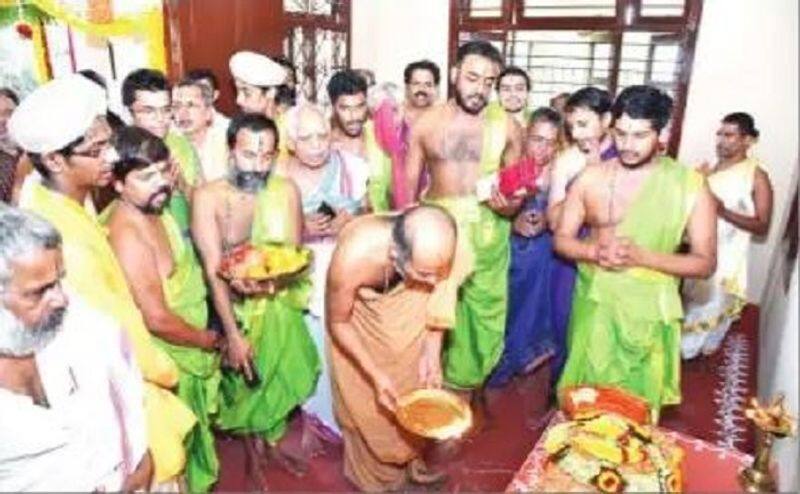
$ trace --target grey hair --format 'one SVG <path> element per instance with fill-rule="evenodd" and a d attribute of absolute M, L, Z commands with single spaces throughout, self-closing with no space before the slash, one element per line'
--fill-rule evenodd
<path fill-rule="evenodd" d="M 392 82 L 384 82 L 368 88 L 367 97 L 368 106 L 371 111 L 375 111 L 382 103 L 388 99 L 394 102 L 395 106 L 400 106 L 404 100 L 403 91 L 400 86 Z"/>
<path fill-rule="evenodd" d="M 214 99 L 214 90 L 208 85 L 204 83 L 194 79 L 188 78 L 183 78 L 173 89 L 185 87 L 195 87 L 200 89 L 201 97 L 203 101 L 206 106 L 212 106 Z"/>
<path fill-rule="evenodd" d="M 406 231 L 405 224 L 408 210 L 406 210 L 393 218 L 392 233 L 392 239 L 397 250 L 398 262 L 402 265 L 412 260 L 412 240 Z"/>
<path fill-rule="evenodd" d="M 56 228 L 40 216 L 35 213 L 8 206 L 0 206 L 0 292 L 5 290 L 13 275 L 12 262 L 19 257 L 38 249 L 54 249 L 60 247 L 62 243 L 62 237 Z"/>
<path fill-rule="evenodd" d="M 330 123 L 323 110 L 319 107 L 313 104 L 307 102 L 303 102 L 287 110 L 285 115 L 286 129 L 287 137 L 293 141 L 296 141 L 300 130 L 300 117 L 306 112 L 312 112 L 317 114 L 325 124 L 326 128 L 330 131 Z"/>

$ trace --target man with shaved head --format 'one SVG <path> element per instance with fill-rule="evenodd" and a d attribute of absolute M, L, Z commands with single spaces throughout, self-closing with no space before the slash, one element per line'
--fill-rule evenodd
<path fill-rule="evenodd" d="M 442 376 L 440 361 L 443 330 L 454 326 L 457 289 L 466 267 L 453 264 L 457 237 L 455 220 L 445 211 L 435 206 L 417 206 L 395 216 L 369 215 L 352 220 L 342 231 L 328 271 L 326 294 L 326 311 L 335 413 L 344 438 L 345 476 L 360 489 L 369 492 L 402 489 L 410 483 L 429 483 L 441 480 L 442 476 L 428 472 L 421 458 L 423 443 L 421 439 L 404 432 L 396 421 L 394 413 L 398 397 L 415 389 L 441 386 Z"/>

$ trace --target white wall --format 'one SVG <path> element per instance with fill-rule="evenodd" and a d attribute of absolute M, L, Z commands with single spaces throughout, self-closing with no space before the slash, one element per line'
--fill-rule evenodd
<path fill-rule="evenodd" d="M 782 217 L 788 203 L 789 185 L 798 172 L 798 0 L 705 0 L 698 38 L 678 158 L 689 164 L 714 159 L 714 136 L 721 118 L 731 111 L 747 111 L 753 115 L 761 132 L 760 142 L 754 151 L 767 164 L 775 190 L 774 221 Z M 443 69 L 440 96 L 445 97 L 450 2 L 445 0 L 352 0 L 352 67 L 373 69 L 378 81 L 391 81 L 402 85 L 402 70 L 408 62 L 421 58 L 430 58 Z M 768 238 L 755 242 L 751 250 L 750 301 L 762 303 L 768 266 L 780 232 L 773 227 Z"/>
<path fill-rule="evenodd" d="M 788 292 L 784 290 L 784 276 L 779 264 L 772 270 L 766 289 L 767 297 L 761 311 L 760 332 L 759 378 L 758 393 L 761 398 L 767 399 L 780 392 L 786 394 L 786 406 L 796 418 L 799 410 L 798 398 L 798 269 L 796 261 Z M 800 487 L 798 476 L 798 460 L 800 453 L 798 446 L 798 438 L 788 438 L 777 442 L 774 448 L 774 457 L 779 466 L 779 486 L 781 492 L 797 492 Z"/>
<path fill-rule="evenodd" d="M 772 229 L 767 239 L 753 245 L 751 252 L 749 298 L 756 303 L 762 303 L 769 262 L 781 232 L 778 224 L 789 204 L 789 185 L 798 173 L 798 0 L 705 0 L 699 31 L 684 123 L 679 158 L 689 164 L 714 160 L 714 136 L 720 120 L 725 114 L 735 111 L 746 111 L 753 115 L 761 132 L 760 142 L 754 151 L 767 165 L 775 191 L 775 207 Z"/>
<path fill-rule="evenodd" d="M 374 71 L 378 82 L 393 82 L 403 87 L 403 70 L 408 63 L 426 58 L 437 64 L 442 72 L 442 79 L 440 83 L 440 98 L 446 97 L 448 35 L 449 37 L 449 0 L 352 0 L 351 47 L 351 67 L 356 68 L 366 68 Z"/>

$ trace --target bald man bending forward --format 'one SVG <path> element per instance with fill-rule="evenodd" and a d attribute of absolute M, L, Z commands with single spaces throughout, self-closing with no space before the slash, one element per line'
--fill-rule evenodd
<path fill-rule="evenodd" d="M 326 299 L 327 322 L 332 369 L 334 412 L 342 430 L 345 448 L 345 476 L 363 491 L 380 491 L 401 489 L 409 482 L 428 483 L 442 478 L 427 471 L 420 457 L 424 443 L 401 429 L 394 416 L 397 398 L 415 389 L 441 386 L 440 354 L 443 330 L 454 326 L 459 273 L 469 272 L 462 266 L 453 266 L 456 237 L 455 222 L 443 209 L 421 205 L 396 216 L 369 215 L 354 220 L 342 231 L 328 271 Z M 455 276 L 447 277 L 451 270 Z"/>

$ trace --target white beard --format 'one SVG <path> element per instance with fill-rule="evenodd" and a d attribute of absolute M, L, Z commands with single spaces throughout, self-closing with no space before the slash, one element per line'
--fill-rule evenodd
<path fill-rule="evenodd" d="M 0 306 L 0 356 L 15 357 L 28 357 L 38 352 L 48 345 L 56 335 L 62 324 L 64 311 L 60 310 L 53 313 L 41 323 L 35 327 L 29 328 L 6 308 Z"/>

